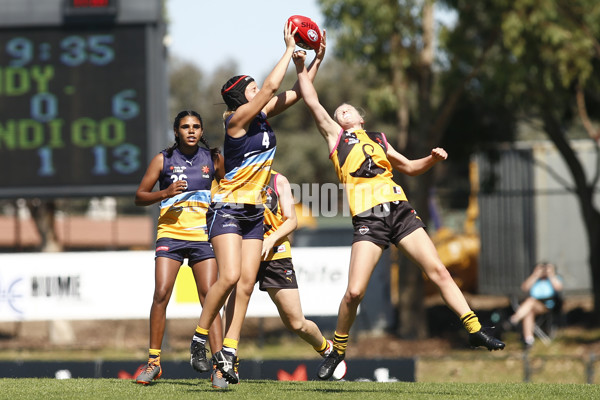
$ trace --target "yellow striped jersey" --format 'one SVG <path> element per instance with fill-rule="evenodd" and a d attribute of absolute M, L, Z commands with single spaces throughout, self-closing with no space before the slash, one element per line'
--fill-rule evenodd
<path fill-rule="evenodd" d="M 266 114 L 261 112 L 250 124 L 246 134 L 238 138 L 233 138 L 226 134 L 224 143 L 225 175 L 220 181 L 213 199 L 214 203 L 259 204 L 265 203 L 265 189 L 269 181 L 272 162 L 276 151 L 276 142 L 275 135 L 266 118 Z M 225 120 L 226 131 L 233 113 Z"/>
<path fill-rule="evenodd" d="M 266 199 L 264 215 L 264 226 L 265 232 L 264 237 L 266 238 L 278 229 L 284 222 L 284 217 L 279 202 L 279 194 L 277 190 L 277 178 L 280 174 L 274 171 L 271 171 L 271 177 L 266 192 Z M 287 235 L 278 241 L 265 260 L 266 261 L 276 260 L 286 258 L 291 258 L 291 246 Z"/>
<path fill-rule="evenodd" d="M 392 167 L 386 155 L 388 146 L 385 134 L 378 132 L 367 132 L 363 130 L 356 130 L 351 132 L 345 131 L 341 132 L 334 150 L 330 153 L 330 158 L 334 165 L 336 173 L 346 192 L 351 213 L 354 216 L 379 204 L 392 201 L 406 201 L 407 199 L 402 188 L 393 181 Z"/>
<path fill-rule="evenodd" d="M 211 187 L 215 173 L 214 164 L 209 150 L 200 147 L 194 155 L 189 156 L 182 153 L 176 147 L 170 156 L 166 150 L 162 151 L 164 157 L 163 168 L 159 176 L 159 187 L 161 191 L 166 188 L 172 183 L 179 180 L 184 180 L 188 183 L 186 191 L 173 197 L 161 201 L 157 232 L 157 239 L 163 237 L 191 241 L 208 241 L 206 218 L 206 212 L 211 201 Z"/>

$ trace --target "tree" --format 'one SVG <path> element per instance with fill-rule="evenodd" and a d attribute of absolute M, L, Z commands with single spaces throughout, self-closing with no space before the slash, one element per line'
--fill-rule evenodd
<path fill-rule="evenodd" d="M 198 65 L 172 57 L 169 61 L 170 70 L 169 75 L 169 110 L 171 121 L 180 110 L 191 109 L 202 115 L 205 135 L 211 147 L 222 147 L 224 131 L 222 115 L 226 108 L 220 93 L 222 84 L 234 74 L 237 68 L 235 63 L 228 62 L 219 67 L 211 76 L 207 76 Z M 168 133 L 168 141 L 172 144 L 173 138 L 171 128 Z"/>
<path fill-rule="evenodd" d="M 600 130 L 591 118 L 600 116 L 598 93 L 600 82 L 598 71 L 600 58 L 600 27 L 597 23 L 600 11 L 596 1 L 590 0 L 566 1 L 543 0 L 506 2 L 501 0 L 485 2 L 485 9 L 480 9 L 478 2 L 457 0 L 444 2 L 458 12 L 460 22 L 454 31 L 448 35 L 445 49 L 463 64 L 464 68 L 453 70 L 462 78 L 474 63 L 463 50 L 465 46 L 478 47 L 477 43 L 492 43 L 491 50 L 477 77 L 476 84 L 469 87 L 467 96 L 471 105 L 464 105 L 465 113 L 472 116 L 469 122 L 475 127 L 490 126 L 484 122 L 485 118 L 495 121 L 495 129 L 506 129 L 510 134 L 504 138 L 512 138 L 519 124 L 540 121 L 540 129 L 555 145 L 565 162 L 573 178 L 574 186 L 566 188 L 577 197 L 585 226 L 589 251 L 589 260 L 594 296 L 594 315 L 597 323 L 600 319 L 600 211 L 594 204 L 593 194 L 597 192 L 600 173 Z M 570 142 L 573 135 L 578 134 L 592 141 L 597 154 L 595 171 L 588 177 Z M 456 143 L 456 138 L 450 130 L 447 134 Z M 493 141 L 500 136 L 493 134 L 487 140 Z M 481 109 L 490 110 L 483 118 Z M 459 131 L 465 125 L 458 123 Z M 489 132 L 482 128 L 479 132 Z"/>
<path fill-rule="evenodd" d="M 594 0 L 531 0 L 475 2 L 462 0 L 438 1 L 437 5 L 458 13 L 457 24 L 450 29 L 440 29 L 437 37 L 440 41 L 436 57 L 432 57 L 433 23 L 432 13 L 433 1 L 399 1 L 389 0 L 380 2 L 321 0 L 330 36 L 334 36 L 340 57 L 367 65 L 377 70 L 382 80 L 371 91 L 370 97 L 381 101 L 376 105 L 384 116 L 389 109 L 394 109 L 398 129 L 397 146 L 409 156 L 421 154 L 443 138 L 465 159 L 480 143 L 513 139 L 520 121 L 535 119 L 542 121 L 542 129 L 560 152 L 573 176 L 574 186 L 571 190 L 578 198 L 588 237 L 589 257 L 593 281 L 595 314 L 598 321 L 600 306 L 600 213 L 592 201 L 600 178 L 600 156 L 595 173 L 588 177 L 569 142 L 568 129 L 578 126 L 583 128 L 599 153 L 600 132 L 592 117 L 600 115 L 600 102 L 597 95 L 600 84 L 599 64 L 600 46 L 599 8 Z M 412 179 L 406 183 L 411 201 L 426 216 L 425 200 L 434 179 L 430 174 L 418 179 Z M 418 310 L 419 292 L 415 291 L 406 295 L 399 308 L 400 315 L 414 315 Z M 401 336 L 419 336 L 419 328 L 414 332 L 399 331 Z M 404 279 L 415 283 L 414 277 L 404 275 Z"/>
<path fill-rule="evenodd" d="M 542 122 L 543 130 L 556 147 L 563 158 L 573 178 L 574 187 L 568 189 L 576 195 L 583 218 L 588 241 L 590 267 L 594 297 L 594 317 L 596 323 L 600 322 L 600 210 L 594 203 L 594 195 L 597 191 L 600 174 L 600 129 L 592 123 L 589 116 L 592 111 L 599 117 L 598 98 L 600 55 L 600 8 L 594 0 L 558 1 L 539 0 L 535 2 L 525 1 L 516 1 L 503 13 L 502 28 L 504 45 L 509 49 L 514 63 L 514 76 L 521 77 L 522 88 L 519 92 L 521 110 L 529 116 L 538 117 Z M 589 178 L 569 141 L 568 131 L 578 124 L 583 126 L 596 151 L 596 169 Z M 592 104 L 592 109 L 588 108 L 587 103 Z"/>

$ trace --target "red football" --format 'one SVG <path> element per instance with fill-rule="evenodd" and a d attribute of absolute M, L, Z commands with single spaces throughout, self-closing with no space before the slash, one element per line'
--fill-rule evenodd
<path fill-rule="evenodd" d="M 293 30 L 296 26 L 298 29 L 294 37 L 297 45 L 308 50 L 312 49 L 316 51 L 318 50 L 321 42 L 321 32 L 318 26 L 314 21 L 307 17 L 299 15 L 293 15 L 287 21 L 292 23 L 292 28 Z"/>

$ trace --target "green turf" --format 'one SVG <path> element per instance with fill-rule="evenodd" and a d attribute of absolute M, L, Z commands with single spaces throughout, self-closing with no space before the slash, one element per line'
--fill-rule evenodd
<path fill-rule="evenodd" d="M 383 399 L 411 400 L 452 399 L 484 399 L 489 400 L 500 399 L 523 400 L 541 399 L 545 400 L 586 399 L 600 399 L 600 389 L 599 385 L 573 384 L 502 384 L 422 383 L 332 382 L 311 381 L 305 382 L 285 382 L 261 380 L 245 380 L 225 391 L 213 389 L 207 380 L 160 380 L 148 386 L 141 386 L 129 380 L 107 379 L 68 379 L 64 380 L 48 379 L 23 378 L 21 379 L 0 379 L 0 399 L 22 400 L 29 399 L 90 399 L 99 400 L 104 399 L 117 400 L 152 399 L 171 400 L 227 398 L 248 399 L 282 399 L 286 400 L 307 399 L 344 399 L 376 400 Z"/>

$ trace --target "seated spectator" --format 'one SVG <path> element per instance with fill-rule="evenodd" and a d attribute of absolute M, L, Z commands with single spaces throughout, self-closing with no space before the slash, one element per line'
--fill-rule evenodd
<path fill-rule="evenodd" d="M 535 320 L 537 316 L 547 313 L 559 306 L 562 301 L 561 293 L 563 289 L 563 284 L 561 278 L 557 275 L 555 265 L 549 263 L 541 262 L 536 265 L 531 275 L 522 283 L 521 288 L 523 292 L 528 293 L 528 297 L 521 303 L 515 312 L 509 319 L 509 324 L 514 328 L 520 321 L 522 325 L 523 344 L 526 349 L 531 348 L 534 342 L 534 336 Z"/>

